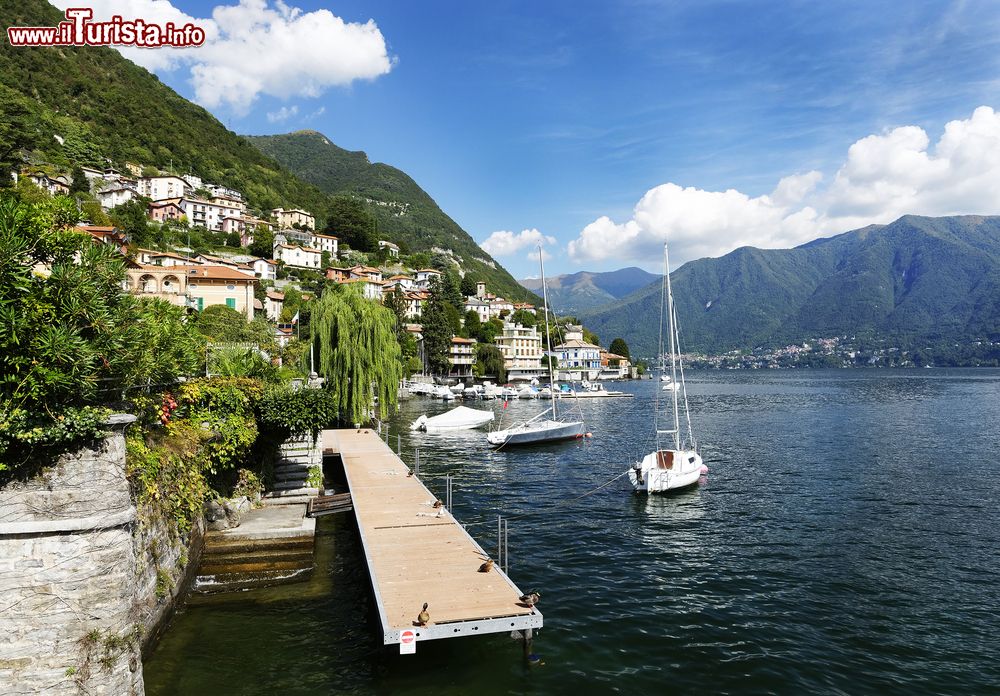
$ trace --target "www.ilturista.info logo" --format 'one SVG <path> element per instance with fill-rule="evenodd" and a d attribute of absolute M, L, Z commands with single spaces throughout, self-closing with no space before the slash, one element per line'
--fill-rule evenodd
<path fill-rule="evenodd" d="M 65 12 L 66 20 L 53 27 L 8 27 L 7 32 L 11 46 L 108 46 L 112 45 L 146 47 L 189 47 L 202 45 L 205 40 L 205 30 L 189 22 L 181 27 L 169 22 L 162 25 L 145 21 L 141 19 L 125 20 L 119 15 L 113 16 L 109 22 L 92 22 L 93 12 L 91 8 L 67 8 Z"/>

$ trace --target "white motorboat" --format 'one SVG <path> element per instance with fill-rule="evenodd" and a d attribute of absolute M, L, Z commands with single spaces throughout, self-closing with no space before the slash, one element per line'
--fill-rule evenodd
<path fill-rule="evenodd" d="M 499 398 L 507 400 L 513 400 L 518 399 L 518 391 L 512 387 L 508 386 L 504 386 L 499 389 Z"/>
<path fill-rule="evenodd" d="M 533 387 L 529 385 L 525 385 L 518 390 L 517 395 L 519 399 L 537 399 L 539 394 L 538 390 Z"/>
<path fill-rule="evenodd" d="M 480 387 L 476 386 L 472 386 L 464 389 L 462 395 L 464 399 L 469 400 L 476 400 L 482 398 L 482 391 Z"/>
<path fill-rule="evenodd" d="M 696 485 L 707 470 L 700 455 L 693 435 L 684 379 L 683 363 L 679 354 L 679 331 L 670 282 L 668 249 L 665 243 L 663 284 L 661 292 L 661 310 L 659 347 L 661 380 L 664 384 L 661 390 L 657 390 L 654 414 L 654 425 L 656 449 L 631 466 L 628 472 L 629 479 L 637 492 L 658 493 L 682 489 Z M 666 311 L 669 339 L 670 373 L 667 374 L 664 359 L 663 318 Z M 671 397 L 662 399 L 664 408 L 670 407 L 670 419 L 661 409 L 661 391 L 669 391 Z M 682 437 L 680 413 L 683 406 L 687 430 Z"/>
<path fill-rule="evenodd" d="M 447 412 L 430 418 L 422 414 L 411 426 L 411 430 L 419 430 L 427 432 L 472 429 L 479 427 L 494 420 L 494 413 L 468 408 L 461 405 Z"/>
<path fill-rule="evenodd" d="M 487 440 L 490 445 L 500 448 L 512 445 L 524 445 L 560 441 L 585 437 L 589 435 L 586 431 L 584 421 L 558 417 L 558 399 L 552 399 L 552 406 L 528 421 L 503 429 L 498 429 L 487 434 Z M 550 334 L 549 328 L 547 294 L 541 248 L 539 245 L 539 258 L 542 282 L 546 338 L 548 343 Z M 552 361 L 548 361 L 550 384 L 555 384 L 552 367 Z"/>
<path fill-rule="evenodd" d="M 574 398 L 630 398 L 635 395 L 628 393 L 621 391 L 614 391 L 606 390 L 603 384 L 597 383 L 591 383 L 584 380 L 581 384 L 582 389 L 573 392 L 570 396 Z"/>

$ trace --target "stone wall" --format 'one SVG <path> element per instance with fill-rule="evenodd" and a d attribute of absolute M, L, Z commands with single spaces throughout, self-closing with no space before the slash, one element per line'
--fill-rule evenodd
<path fill-rule="evenodd" d="M 25 694 L 87 694 L 120 696 L 143 693 L 141 650 L 171 610 L 173 599 L 184 589 L 182 579 L 191 563 L 190 540 L 172 539 L 166 523 L 138 520 L 126 477 L 124 430 L 135 418 L 115 415 L 111 422 L 111 434 L 99 444 L 61 457 L 41 475 L 27 482 L 10 484 L 0 491 L 0 693 L 10 696 Z"/>

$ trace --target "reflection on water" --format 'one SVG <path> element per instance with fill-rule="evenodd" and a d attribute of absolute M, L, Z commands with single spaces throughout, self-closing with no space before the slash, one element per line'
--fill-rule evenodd
<path fill-rule="evenodd" d="M 657 383 L 626 384 L 636 399 L 579 402 L 594 439 L 497 452 L 486 446 L 484 431 L 424 434 L 407 430 L 414 418 L 446 411 L 452 406 L 417 397 L 404 403 L 389 435 L 410 465 L 419 447 L 422 479 L 441 495 L 445 473 L 455 475 L 454 513 L 486 549 L 495 548 L 495 515 L 522 516 L 510 522 L 511 575 L 524 588 L 540 588 L 546 625 L 534 644 L 546 665 L 530 669 L 519 660 L 520 648 L 505 635 L 423 643 L 413 658 L 380 647 L 360 544 L 349 518 L 324 519 L 317 545 L 319 568 L 311 583 L 237 595 L 206 606 L 193 606 L 180 615 L 145 668 L 149 695 L 202 694 L 431 693 L 435 694 L 727 692 L 972 693 L 995 691 L 1000 681 L 1000 623 L 994 618 L 1000 595 L 996 550 L 999 546 L 1000 371 L 908 371 L 697 372 L 687 375 L 694 427 L 710 472 L 702 487 L 671 496 L 645 498 L 632 494 L 625 479 L 579 499 L 625 469 L 652 446 L 650 415 Z M 531 418 L 549 404 L 513 401 L 504 417 Z"/>

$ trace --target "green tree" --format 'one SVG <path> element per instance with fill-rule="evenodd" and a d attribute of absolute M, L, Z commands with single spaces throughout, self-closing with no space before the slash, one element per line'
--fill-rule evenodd
<path fill-rule="evenodd" d="M 90 194 L 90 184 L 81 166 L 77 165 L 72 168 L 71 175 L 72 181 L 69 188 L 69 193 L 70 197 L 74 197 L 80 194 Z"/>
<path fill-rule="evenodd" d="M 460 289 L 462 295 L 466 297 L 475 296 L 477 288 L 477 278 L 470 273 L 466 273 L 462 279 Z"/>
<path fill-rule="evenodd" d="M 450 370 L 450 350 L 453 333 L 452 326 L 447 309 L 449 305 L 443 298 L 440 282 L 435 277 L 430 284 L 430 295 L 424 304 L 421 320 L 425 357 L 431 374 L 446 375 Z"/>
<path fill-rule="evenodd" d="M 255 256 L 267 259 L 273 259 L 274 235 L 268 228 L 258 227 L 253 236 L 253 241 L 249 247 L 249 253 Z"/>
<path fill-rule="evenodd" d="M 68 198 L 54 198 L 38 204 L 23 203 L 10 193 L 0 196 L 0 461 L 6 460 L 12 447 L 25 453 L 24 433 L 48 432 L 75 422 L 80 409 L 117 401 L 134 386 L 169 382 L 196 369 L 201 359 L 201 337 L 185 322 L 182 309 L 160 300 L 142 300 L 122 291 L 126 273 L 120 254 L 108 246 L 94 244 L 89 236 L 76 232 L 77 210 Z M 36 273 L 38 267 L 49 268 L 49 274 Z"/>
<path fill-rule="evenodd" d="M 517 309 L 511 316 L 509 320 L 513 323 L 520 324 L 525 327 L 531 327 L 536 325 L 536 316 L 529 311 L 524 309 Z"/>
<path fill-rule="evenodd" d="M 402 346 L 403 337 L 409 333 L 406 330 L 406 299 L 398 285 L 385 297 L 383 303 L 393 314 L 396 320 L 396 336 Z"/>
<path fill-rule="evenodd" d="M 0 188 L 10 187 L 13 183 L 12 172 L 16 172 L 23 161 L 22 152 L 33 150 L 39 141 L 37 120 L 30 103 L 18 93 L 4 85 L 0 85 Z"/>
<path fill-rule="evenodd" d="M 246 319 L 244 314 L 225 305 L 210 305 L 196 315 L 193 325 L 206 340 L 217 343 L 250 343 L 271 354 L 277 354 L 278 349 L 273 326 L 264 317 L 257 317 L 250 321 Z"/>
<path fill-rule="evenodd" d="M 449 270 L 443 274 L 442 281 L 442 291 L 445 300 L 453 306 L 456 310 L 460 310 L 464 305 L 465 301 L 460 290 L 460 285 L 456 272 Z"/>
<path fill-rule="evenodd" d="M 620 337 L 615 339 L 610 343 L 609 352 L 615 354 L 631 359 L 628 344 Z"/>
<path fill-rule="evenodd" d="M 148 199 L 142 198 L 134 198 L 111 209 L 109 215 L 114 225 L 128 236 L 130 244 L 138 246 L 146 246 L 150 240 L 149 223 L 147 216 L 147 205 Z"/>
<path fill-rule="evenodd" d="M 500 384 L 506 382 L 506 373 L 504 356 L 497 346 L 488 344 L 476 344 L 476 356 L 480 374 L 485 377 L 495 377 Z"/>
<path fill-rule="evenodd" d="M 354 198 L 346 196 L 337 196 L 332 199 L 327 212 L 327 222 L 323 232 L 339 237 L 342 242 L 359 251 L 370 252 L 377 250 L 378 244 L 377 234 L 375 230 L 375 220 L 364 203 Z"/>
<path fill-rule="evenodd" d="M 481 325 L 481 321 L 478 312 L 472 309 L 471 309 L 466 312 L 464 319 L 464 332 L 466 336 L 472 338 L 478 335 Z"/>
<path fill-rule="evenodd" d="M 326 378 L 341 420 L 347 423 L 368 423 L 373 408 L 377 408 L 379 418 L 384 419 L 395 410 L 402 371 L 400 348 L 395 333 L 395 318 L 389 309 L 363 298 L 357 287 L 337 286 L 326 291 L 316 304 L 311 324 L 317 364 L 317 372 Z"/>
<path fill-rule="evenodd" d="M 498 318 L 494 318 L 481 324 L 478 334 L 476 337 L 480 343 L 489 344 L 493 344 L 497 336 L 503 333 L 503 324 Z"/>

